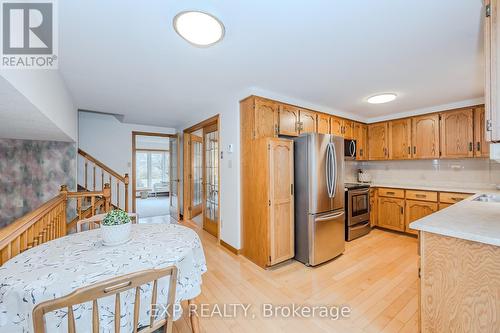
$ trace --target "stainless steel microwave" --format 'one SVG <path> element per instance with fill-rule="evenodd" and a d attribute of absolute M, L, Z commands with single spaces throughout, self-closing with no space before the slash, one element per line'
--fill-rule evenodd
<path fill-rule="evenodd" d="M 357 149 L 356 140 L 346 139 L 344 139 L 344 156 L 346 160 L 354 160 L 356 159 Z"/>

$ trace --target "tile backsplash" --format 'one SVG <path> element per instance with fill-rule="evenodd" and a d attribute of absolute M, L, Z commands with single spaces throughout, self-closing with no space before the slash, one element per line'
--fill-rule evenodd
<path fill-rule="evenodd" d="M 387 161 L 345 161 L 345 182 L 357 181 L 357 170 L 361 169 L 370 174 L 373 183 L 405 185 L 437 186 L 463 188 L 486 189 L 493 189 L 496 185 L 500 185 L 500 163 L 486 159 L 468 159 L 446 160 L 409 160 Z"/>

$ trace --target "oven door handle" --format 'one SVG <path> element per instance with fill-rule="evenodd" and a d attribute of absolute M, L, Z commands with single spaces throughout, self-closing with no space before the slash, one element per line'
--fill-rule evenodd
<path fill-rule="evenodd" d="M 368 187 L 367 189 L 359 190 L 353 190 L 349 191 L 350 196 L 351 195 L 355 195 L 364 194 L 368 193 L 370 189 Z"/>
<path fill-rule="evenodd" d="M 350 230 L 356 230 L 364 228 L 370 224 L 369 220 L 368 222 L 354 226 L 350 227 L 349 226 Z"/>

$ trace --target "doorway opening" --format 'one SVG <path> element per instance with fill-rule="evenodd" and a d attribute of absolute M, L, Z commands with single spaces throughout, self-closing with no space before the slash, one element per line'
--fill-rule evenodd
<path fill-rule="evenodd" d="M 216 237 L 220 236 L 220 227 L 219 204 L 220 200 L 219 183 L 219 115 L 217 115 L 191 127 L 184 130 L 184 141 L 183 145 L 184 151 L 183 183 L 184 197 L 183 204 L 184 218 L 192 220 L 199 225 L 205 230 Z"/>
<path fill-rule="evenodd" d="M 177 192 L 178 184 L 178 151 L 177 147 L 178 143 L 177 135 L 164 134 L 160 133 L 132 132 L 132 174 L 133 212 L 135 212 L 142 218 L 153 218 L 158 217 L 168 221 L 170 216 L 178 221 L 178 197 Z"/>

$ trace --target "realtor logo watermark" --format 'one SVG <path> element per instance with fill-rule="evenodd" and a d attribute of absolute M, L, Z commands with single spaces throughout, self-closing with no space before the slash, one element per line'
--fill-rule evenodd
<path fill-rule="evenodd" d="M 57 69 L 58 65 L 58 54 L 57 13 L 56 0 L 2 0 L 1 5 L 2 29 L 1 33 L 2 39 L 2 53 L 1 68 L 27 69 Z"/>

